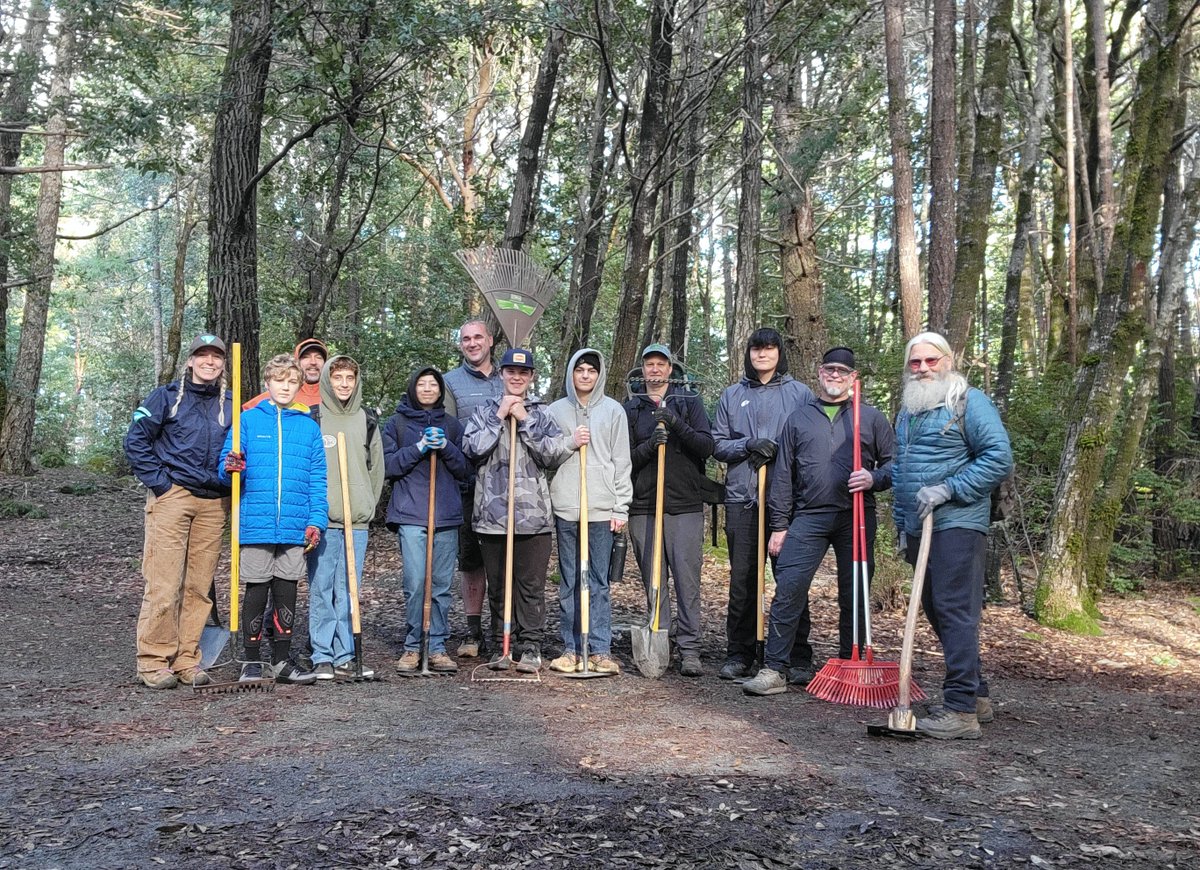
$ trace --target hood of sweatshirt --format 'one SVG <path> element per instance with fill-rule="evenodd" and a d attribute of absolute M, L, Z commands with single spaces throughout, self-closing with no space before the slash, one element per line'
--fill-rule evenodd
<path fill-rule="evenodd" d="M 589 407 L 598 402 L 605 396 L 605 391 L 607 375 L 607 365 L 602 353 L 592 348 L 583 348 L 574 353 L 567 367 L 565 378 L 565 394 L 573 404 L 578 407 L 579 403 L 573 379 L 573 373 L 581 357 L 587 354 L 594 354 L 599 360 L 597 381 L 588 401 Z"/>
<path fill-rule="evenodd" d="M 337 355 L 328 360 L 322 370 L 319 382 L 319 386 L 322 414 L 328 413 L 334 415 L 351 416 L 356 415 L 361 408 L 362 385 L 361 368 L 353 390 L 349 399 L 344 403 L 334 395 L 331 378 L 331 369 L 334 363 L 339 360 L 353 360 L 347 355 Z M 311 344 L 315 340 L 310 340 L 304 344 Z"/>
<path fill-rule="evenodd" d="M 446 388 L 442 373 L 435 367 L 429 366 L 415 371 L 409 378 L 405 394 L 397 405 L 396 413 L 431 425 L 432 421 L 441 419 L 445 412 L 445 402 Z M 416 385 L 419 379 L 426 375 L 432 375 L 438 383 L 439 389 L 439 396 L 431 408 L 424 408 L 418 399 L 416 393 Z"/>

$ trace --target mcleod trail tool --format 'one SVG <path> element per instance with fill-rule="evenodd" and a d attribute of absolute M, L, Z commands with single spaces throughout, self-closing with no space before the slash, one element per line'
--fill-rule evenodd
<path fill-rule="evenodd" d="M 340 431 L 337 435 L 337 444 L 343 513 L 346 571 L 350 604 L 354 652 L 354 669 L 351 675 L 342 679 L 355 682 L 361 682 L 375 679 L 374 674 L 367 676 L 364 671 L 360 607 L 359 602 L 357 568 L 354 549 L 353 526 L 348 478 L 349 474 L 345 435 Z"/>
<path fill-rule="evenodd" d="M 424 677 L 451 676 L 450 671 L 434 671 L 429 668 L 429 650 L 431 626 L 433 557 L 435 530 L 435 499 L 437 464 L 437 451 L 430 451 L 430 480 L 428 498 L 428 514 L 426 530 L 427 534 L 425 558 L 425 572 L 423 596 L 422 634 L 420 655 L 421 666 L 419 671 L 401 673 L 406 676 Z"/>
<path fill-rule="evenodd" d="M 669 636 L 668 631 L 660 629 L 661 602 L 660 594 L 663 542 L 666 443 L 660 443 L 657 448 L 657 463 L 656 498 L 654 520 L 654 541 L 652 553 L 651 585 L 647 626 L 631 626 L 631 636 L 634 662 L 640 672 L 648 678 L 657 679 L 668 669 L 670 657 Z M 665 430 L 665 425 L 660 421 L 655 430 Z"/>
<path fill-rule="evenodd" d="M 231 663 L 241 664 L 236 655 L 239 617 L 240 523 L 240 510 L 241 472 L 231 472 L 231 544 L 229 644 L 231 652 Z M 264 666 L 263 673 L 273 676 L 246 681 L 214 682 L 201 686 L 192 685 L 193 692 L 199 694 L 212 694 L 274 692 L 275 684 L 272 669 Z M 241 343 L 233 343 L 231 348 L 232 366 L 232 429 L 231 450 L 240 454 L 241 374 Z"/>
<path fill-rule="evenodd" d="M 580 626 L 582 661 L 582 670 L 563 675 L 571 679 L 590 679 L 617 676 L 612 672 L 602 672 L 590 669 L 589 663 L 590 590 L 588 505 L 586 472 L 587 458 L 587 443 L 580 446 L 580 509 L 579 530 L 580 540 L 578 580 L 580 592 Z"/>
<path fill-rule="evenodd" d="M 471 276 L 492 310 L 512 347 L 527 347 L 533 329 L 560 288 L 558 280 L 549 272 L 521 251 L 488 247 L 458 250 L 455 256 Z"/>
<path fill-rule="evenodd" d="M 906 618 L 899 670 L 898 700 L 896 706 L 890 711 L 887 725 L 868 725 L 868 735 L 875 736 L 918 737 L 916 718 L 911 708 L 913 697 L 910 686 L 919 690 L 911 676 L 916 624 L 928 562 L 933 530 L 933 517 L 932 512 L 923 521 L 921 537 Z"/>

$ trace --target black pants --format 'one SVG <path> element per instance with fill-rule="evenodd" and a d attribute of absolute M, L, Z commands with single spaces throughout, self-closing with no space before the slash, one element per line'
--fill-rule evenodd
<path fill-rule="evenodd" d="M 512 593 L 512 645 L 518 652 L 533 647 L 540 651 L 545 625 L 545 585 L 551 549 L 552 536 L 548 533 L 531 535 L 514 535 Z M 492 634 L 498 648 L 503 638 L 503 610 L 505 579 L 506 535 L 480 534 L 479 541 L 487 582 Z"/>
<path fill-rule="evenodd" d="M 947 709 L 963 712 L 975 712 L 976 698 L 989 696 L 987 681 L 983 679 L 979 647 L 979 625 L 981 616 L 986 562 L 986 534 L 975 530 L 952 528 L 932 533 L 927 571 L 922 592 L 922 605 L 928 619 L 943 648 L 946 670 L 943 686 L 943 703 Z M 907 541 L 906 560 L 915 566 L 920 543 L 920 537 L 910 536 Z"/>
<path fill-rule="evenodd" d="M 727 643 L 726 659 L 739 661 L 749 666 L 756 660 L 757 626 L 756 608 L 762 605 L 757 599 L 758 523 L 758 510 L 755 504 L 740 503 L 726 505 L 726 535 L 730 568 L 730 582 L 726 625 Z M 807 639 L 809 628 L 807 607 L 802 616 L 803 634 Z M 808 665 L 811 660 L 811 650 L 808 661 L 795 660 L 793 665 Z M 770 556 L 773 570 L 777 561 Z"/>

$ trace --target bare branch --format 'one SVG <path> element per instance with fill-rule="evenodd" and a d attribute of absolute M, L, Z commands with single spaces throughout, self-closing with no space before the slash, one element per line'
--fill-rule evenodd
<path fill-rule="evenodd" d="M 155 212 L 169 204 L 177 195 L 178 189 L 170 193 L 161 203 L 144 208 L 125 217 L 112 224 L 93 233 L 82 235 L 57 235 L 56 238 L 60 240 L 69 240 L 73 241 L 95 239 L 144 214 Z"/>

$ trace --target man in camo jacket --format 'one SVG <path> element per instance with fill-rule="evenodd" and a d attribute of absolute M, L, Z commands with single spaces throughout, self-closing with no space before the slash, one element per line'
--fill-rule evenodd
<path fill-rule="evenodd" d="M 503 627 L 503 597 L 510 461 L 515 461 L 513 591 L 513 648 L 519 652 L 518 671 L 535 674 L 542 666 L 541 645 L 545 621 L 545 583 L 551 550 L 551 532 L 554 522 L 545 470 L 561 464 L 574 449 L 573 435 L 564 433 L 547 411 L 547 405 L 529 392 L 534 378 L 534 360 L 530 350 L 514 348 L 505 353 L 501 365 L 504 394 L 478 407 L 467 422 L 463 437 L 463 453 L 478 466 L 472 524 L 479 537 L 487 579 L 492 634 L 496 649 L 493 660 L 499 658 Z M 510 457 L 509 418 L 517 422 L 516 457 Z"/>

